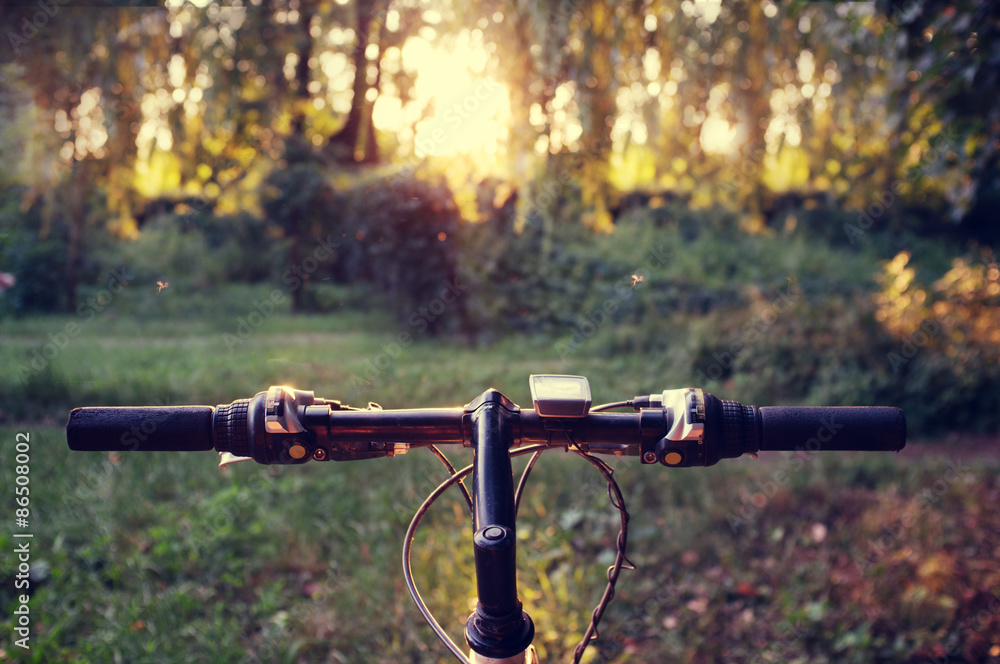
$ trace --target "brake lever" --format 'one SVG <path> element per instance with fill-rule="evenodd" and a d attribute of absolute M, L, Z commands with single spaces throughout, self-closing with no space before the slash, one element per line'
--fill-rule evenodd
<path fill-rule="evenodd" d="M 219 469 L 221 470 L 236 463 L 247 461 L 253 461 L 252 457 L 237 456 L 229 452 L 219 452 Z"/>

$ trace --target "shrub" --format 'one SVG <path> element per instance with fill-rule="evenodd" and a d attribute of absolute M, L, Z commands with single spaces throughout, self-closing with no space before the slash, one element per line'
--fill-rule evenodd
<path fill-rule="evenodd" d="M 411 172 L 388 177 L 367 177 L 349 183 L 335 190 L 330 217 L 324 222 L 323 231 L 342 240 L 333 272 L 334 281 L 341 284 L 370 284 L 381 294 L 399 321 L 405 323 L 423 307 L 430 306 L 458 278 L 455 248 L 461 229 L 461 219 L 451 191 L 442 179 L 422 179 Z M 432 334 L 461 327 L 466 303 L 463 297 L 457 297 L 454 308 L 428 321 Z"/>
<path fill-rule="evenodd" d="M 34 312 L 52 312 L 67 308 L 66 284 L 69 277 L 66 257 L 67 251 L 66 238 L 61 224 L 55 223 L 44 236 L 40 231 L 43 227 L 41 215 L 41 206 L 37 204 L 24 208 L 22 204 L 24 187 L 7 187 L 0 192 L 0 271 L 12 273 L 17 280 L 14 286 L 0 296 L 0 313 L 17 315 Z"/>

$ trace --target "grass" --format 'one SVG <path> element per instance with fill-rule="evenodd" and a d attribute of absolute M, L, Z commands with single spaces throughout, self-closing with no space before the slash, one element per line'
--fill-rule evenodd
<path fill-rule="evenodd" d="M 511 339 L 475 349 L 418 336 L 398 352 L 391 344 L 402 330 L 375 314 L 290 318 L 273 316 L 231 352 L 223 335 L 236 329 L 235 319 L 153 321 L 108 315 L 96 318 L 23 387 L 9 381 L 0 394 L 7 421 L 0 430 L 0 457 L 8 486 L 16 432 L 31 434 L 32 562 L 32 650 L 13 647 L 9 617 L 0 634 L 1 662 L 448 662 L 407 595 L 398 563 L 402 536 L 416 506 L 445 475 L 431 455 L 413 453 L 396 459 L 284 468 L 239 464 L 220 472 L 211 453 L 67 454 L 62 423 L 69 407 L 89 404 L 222 403 L 285 382 L 360 405 L 369 399 L 393 407 L 464 403 L 492 384 L 519 403 L 529 403 L 527 373 L 572 372 L 589 375 L 597 403 L 674 385 L 637 358 L 600 359 L 581 351 L 563 363 L 547 338 Z M 613 464 L 632 513 L 629 553 L 639 570 L 624 573 L 589 662 L 851 662 L 1000 662 L 1000 599 L 1000 486 L 996 459 L 963 460 L 950 456 L 844 454 L 801 458 L 779 454 L 674 472 L 624 459 Z M 550 452 L 535 469 L 519 519 L 521 595 L 539 630 L 536 641 L 548 662 L 567 661 L 603 588 L 603 571 L 612 559 L 617 516 L 590 466 L 566 455 Z M 456 494 L 435 509 L 416 545 L 416 575 L 426 601 L 457 640 L 473 600 L 468 519 Z M 48 318 L 0 323 L 0 369 L 15 376 L 42 339 L 74 318 Z M 15 560 L 7 553 L 0 568 L 0 600 L 8 617 L 14 604 Z M 0 549 L 13 551 L 12 527 L 0 530 Z M 14 509 L 12 492 L 4 492 L 4 514 Z M 466 452 L 453 452 L 457 464 L 469 460 Z"/>
<path fill-rule="evenodd" d="M 307 386 L 319 395 L 362 403 L 372 400 L 391 408 L 466 403 L 488 386 L 496 387 L 519 403 L 530 402 L 527 374 L 548 372 L 581 373 L 591 378 L 595 402 L 617 400 L 623 389 L 638 393 L 660 390 L 674 382 L 636 356 L 611 358 L 588 354 L 588 346 L 599 347 L 594 339 L 569 358 L 560 360 L 556 340 L 545 337 L 510 337 L 486 347 L 473 348 L 456 341 L 441 341 L 373 313 L 268 318 L 244 340 L 237 336 L 238 318 L 153 320 L 116 316 L 112 313 L 95 319 L 58 349 L 50 339 L 81 319 L 60 316 L 0 322 L 0 368 L 17 379 L 0 386 L 0 409 L 10 421 L 60 419 L 71 407 L 103 404 L 132 405 L 158 403 L 222 403 L 253 394 L 273 383 Z M 640 378 L 630 384 L 621 380 L 623 372 Z M 403 332 L 410 335 L 408 343 L 400 346 L 398 339 Z"/>

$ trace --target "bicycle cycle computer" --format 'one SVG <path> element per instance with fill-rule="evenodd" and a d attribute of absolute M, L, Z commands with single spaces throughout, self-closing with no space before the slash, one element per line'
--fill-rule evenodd
<path fill-rule="evenodd" d="M 586 377 L 569 375 L 529 375 L 529 381 L 532 398 L 536 412 L 542 417 L 559 417 L 564 418 L 583 417 L 588 414 L 592 399 L 589 383 Z"/>

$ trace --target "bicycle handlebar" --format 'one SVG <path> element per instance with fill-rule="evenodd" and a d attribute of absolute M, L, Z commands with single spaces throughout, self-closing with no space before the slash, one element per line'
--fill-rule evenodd
<path fill-rule="evenodd" d="M 589 454 L 637 455 L 643 464 L 659 463 L 668 466 L 710 466 L 721 460 L 765 450 L 811 451 L 899 451 L 905 444 L 906 428 L 903 412 L 893 407 L 758 407 L 720 399 L 697 388 L 675 389 L 591 409 L 590 386 L 582 376 L 531 376 L 533 409 L 523 410 L 494 389 L 488 390 L 464 407 L 399 410 L 383 410 L 375 403 L 362 410 L 314 397 L 313 393 L 277 385 L 250 398 L 218 406 L 78 408 L 70 413 L 66 431 L 70 449 L 86 451 L 219 451 L 221 465 L 248 458 L 263 464 L 299 464 L 311 460 L 346 460 L 393 456 L 418 445 L 459 444 L 473 448 L 473 498 L 466 494 L 473 513 L 477 592 L 477 607 L 466 623 L 465 640 L 476 655 L 471 661 L 510 661 L 531 650 L 534 625 L 518 599 L 515 562 L 517 502 L 530 463 L 515 494 L 510 461 L 511 448 L 523 446 L 537 454 L 547 447 L 565 447 L 588 459 L 607 478 L 609 494 L 621 517 L 616 563 L 608 571 L 608 586 L 576 653 L 577 660 L 597 632 L 597 622 L 614 593 L 615 580 L 625 564 L 628 514 L 610 468 Z M 460 661 L 470 661 L 447 635 L 423 603 L 411 578 L 410 550 L 417 524 L 437 495 L 468 471 L 456 472 L 439 451 L 435 451 L 454 474 L 427 499 L 412 521 L 403 546 L 404 574 L 412 597 L 439 638 Z M 631 406 L 633 413 L 597 412 Z"/>
<path fill-rule="evenodd" d="M 384 410 L 372 403 L 365 411 L 344 406 L 340 402 L 314 398 L 312 393 L 278 385 L 255 396 L 215 407 L 199 406 L 118 408 L 77 408 L 71 412 L 67 426 L 69 449 L 84 451 L 194 451 L 210 449 L 267 464 L 295 464 L 315 460 L 351 460 L 403 454 L 411 447 L 435 444 L 468 444 L 471 438 L 469 415 L 483 396 L 463 408 Z M 503 397 L 504 407 L 517 415 L 513 444 L 571 445 L 590 452 L 640 456 L 642 463 L 659 463 L 669 466 L 710 466 L 722 459 L 765 451 L 898 451 L 905 445 L 906 427 L 902 410 L 889 407 L 759 407 L 723 400 L 693 387 L 632 399 L 633 413 L 592 412 L 582 417 L 545 417 L 535 410 L 523 410 Z"/>

